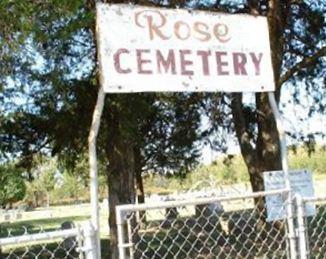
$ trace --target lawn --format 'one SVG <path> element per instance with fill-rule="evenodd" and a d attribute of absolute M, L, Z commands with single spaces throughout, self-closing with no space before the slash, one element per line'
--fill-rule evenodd
<path fill-rule="evenodd" d="M 0 238 L 4 238 L 10 236 L 19 236 L 27 233 L 32 234 L 43 232 L 54 231 L 60 229 L 62 223 L 67 222 L 72 222 L 76 225 L 82 222 L 90 219 L 90 204 L 77 204 L 76 205 L 62 206 L 58 206 L 47 208 L 37 208 L 36 210 L 21 213 L 21 219 L 10 222 L 0 221 Z M 36 257 L 37 254 L 41 258 L 49 258 L 52 256 L 55 258 L 78 258 L 78 254 L 72 250 L 67 252 L 63 245 L 62 240 L 58 239 L 50 242 L 39 244 L 30 243 L 31 247 L 29 247 L 27 251 L 26 248 L 21 246 L 7 246 L 2 248 L 2 254 L 0 253 L 0 258 L 4 258 L 8 255 L 9 251 L 14 252 L 18 256 L 17 258 L 31 259 Z M 100 215 L 101 233 L 102 253 L 104 258 L 108 258 L 108 250 L 109 242 L 108 238 L 109 234 L 108 223 L 108 209 L 101 206 Z M 8 258 L 16 258 L 13 254 Z M 3 219 L 0 214 L 0 219 Z"/>
<path fill-rule="evenodd" d="M 51 231 L 59 229 L 62 223 L 69 221 L 74 222 L 75 225 L 90 219 L 90 204 L 74 204 L 76 205 L 59 206 L 55 206 L 48 208 L 38 208 L 33 211 L 21 212 L 21 219 L 10 222 L 5 222 L 0 214 L 0 238 L 11 236 L 17 236 L 26 233 L 35 233 Z M 318 237 L 324 237 L 319 242 L 325 242 L 324 236 L 326 215 L 325 207 L 318 209 L 318 214 L 314 220 L 309 219 L 308 223 L 315 229 L 320 229 L 324 231 L 309 233 L 315 245 L 315 249 L 325 252 L 323 246 L 319 245 L 318 241 Z M 101 204 L 100 215 L 101 238 L 102 248 L 102 253 L 104 258 L 108 257 L 109 238 L 108 219 L 108 208 Z M 61 240 L 56 240 L 56 242 L 48 243 L 41 245 L 37 245 L 30 249 L 32 255 L 20 258 L 31 258 L 42 250 L 51 251 L 55 251 L 55 258 L 59 258 L 64 257 L 65 252 L 59 244 Z M 326 195 L 326 180 L 319 178 L 315 180 L 315 195 Z M 161 232 L 158 237 L 151 242 L 149 242 L 154 250 L 158 249 L 161 240 L 160 236 L 164 236 L 165 230 L 160 230 Z M 147 214 L 147 220 L 152 221 L 163 219 L 154 214 Z M 162 252 L 168 244 L 173 243 L 170 238 L 179 232 L 171 232 L 171 237 L 166 239 Z M 150 232 L 142 230 L 144 235 L 144 241 L 148 240 L 151 236 Z M 192 216 L 184 214 L 181 209 L 181 217 L 185 218 Z M 194 243 L 190 242 L 195 249 L 201 242 Z M 171 249 L 174 251 L 178 245 L 176 242 Z M 194 208 L 189 208 L 190 214 L 194 214 Z M 190 231 L 187 235 L 191 239 L 197 236 L 191 236 Z M 139 248 L 142 247 L 147 243 L 141 242 Z M 26 250 L 17 250 L 16 253 L 22 253 Z M 74 258 L 72 250 L 69 258 Z M 190 249 L 185 246 L 183 249 L 187 251 Z M 245 204 L 242 203 L 241 207 L 246 208 Z M 224 209 L 229 210 L 226 203 Z M 2 249 L 3 254 L 8 247 Z M 216 251 L 221 248 L 215 247 Z M 322 223 L 322 226 L 315 226 Z M 211 241 L 207 241 L 208 246 Z M 44 255 L 46 259 L 49 255 Z M 223 238 L 228 239 L 225 235 Z M 158 214 L 162 214 L 162 210 Z M 247 209 L 252 206 L 250 205 Z"/>

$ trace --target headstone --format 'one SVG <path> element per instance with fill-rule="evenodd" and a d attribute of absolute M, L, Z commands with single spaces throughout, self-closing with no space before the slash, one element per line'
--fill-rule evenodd
<path fill-rule="evenodd" d="M 70 238 L 66 238 L 62 243 L 62 247 L 66 250 L 69 251 L 73 249 L 77 246 L 76 238 L 74 237 L 68 237 Z M 70 221 L 66 221 L 61 224 L 61 229 L 64 230 L 71 229 L 75 227 L 75 225 L 74 223 Z"/>
<path fill-rule="evenodd" d="M 9 214 L 4 214 L 4 221 L 10 221 L 11 217 L 11 215 Z"/>
<path fill-rule="evenodd" d="M 16 220 L 21 220 L 22 218 L 22 213 L 21 212 L 17 212 L 16 215 Z"/>

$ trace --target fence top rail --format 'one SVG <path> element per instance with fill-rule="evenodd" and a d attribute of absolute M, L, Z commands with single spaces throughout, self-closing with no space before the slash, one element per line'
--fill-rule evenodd
<path fill-rule="evenodd" d="M 278 190 L 266 191 L 262 192 L 258 192 L 240 195 L 224 196 L 209 197 L 201 198 L 196 198 L 184 200 L 170 201 L 163 201 L 158 203 L 142 204 L 130 204 L 120 205 L 116 206 L 116 212 L 119 214 L 123 212 L 137 211 L 148 210 L 163 209 L 167 208 L 184 206 L 191 205 L 200 205 L 209 203 L 227 201 L 231 201 L 243 199 L 255 198 L 274 195 L 281 194 L 288 194 L 290 190 L 286 189 L 280 189 Z"/>
<path fill-rule="evenodd" d="M 318 202 L 322 201 L 326 202 L 326 195 L 324 196 L 308 197 L 302 197 L 302 201 L 305 202 Z"/>
<path fill-rule="evenodd" d="M 0 246 L 11 245 L 21 243 L 25 243 L 23 244 L 39 241 L 45 241 L 51 239 L 62 238 L 66 238 L 78 236 L 80 232 L 80 229 L 76 228 L 72 228 L 74 229 L 60 230 L 56 231 L 48 232 L 33 234 L 27 234 L 19 236 L 9 237 L 0 239 Z"/>

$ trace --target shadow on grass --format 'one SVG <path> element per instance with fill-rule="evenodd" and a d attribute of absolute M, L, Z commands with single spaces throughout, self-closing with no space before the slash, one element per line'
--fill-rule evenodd
<path fill-rule="evenodd" d="M 76 250 L 76 245 L 70 247 L 66 246 L 64 242 L 56 242 L 43 244 L 39 244 L 30 246 L 16 248 L 8 249 L 2 252 L 0 250 L 0 259 L 11 259 L 15 258 L 26 259 L 32 259 L 36 258 L 40 259 L 53 258 L 68 258 L 72 259 L 75 258 L 79 258 L 80 254 Z"/>
<path fill-rule="evenodd" d="M 259 221 L 259 214 L 252 210 L 243 210 L 235 212 L 225 212 L 219 216 L 213 215 L 206 215 L 204 211 L 200 211 L 199 216 L 181 217 L 176 215 L 171 221 L 167 220 L 162 220 L 142 222 L 138 231 L 134 231 L 132 238 L 135 244 L 134 249 L 134 258 L 149 258 L 158 259 L 163 257 L 168 258 L 269 258 L 273 257 L 281 259 L 285 259 L 287 254 L 286 249 L 285 225 L 280 223 L 278 227 L 272 223 Z M 222 219 L 227 226 L 222 227 Z"/>
<path fill-rule="evenodd" d="M 0 252 L 0 258 L 3 259 L 19 258 L 24 259 L 32 259 L 37 258 L 41 259 L 52 258 L 71 258 L 69 259 L 79 258 L 79 254 L 74 247 L 72 248 L 66 247 L 63 242 L 52 242 L 54 243 L 41 244 L 25 247 L 17 248 L 7 251 Z M 103 259 L 110 259 L 109 243 L 109 239 L 101 239 L 101 251 Z"/>
<path fill-rule="evenodd" d="M 101 253 L 102 259 L 110 259 L 110 243 L 109 239 L 101 239 Z"/>
<path fill-rule="evenodd" d="M 5 259 L 16 258 L 28 259 L 37 258 L 41 259 L 50 258 L 79 258 L 79 254 L 75 248 L 77 243 L 73 241 L 74 245 L 70 246 L 67 246 L 67 243 L 60 239 L 55 242 L 48 243 L 30 244 L 23 245 L 20 247 L 2 247 L 2 253 L 0 247 L 0 258 L 7 258 Z M 42 219 L 29 220 L 10 223 L 0 223 L 0 238 L 3 238 L 15 236 L 20 236 L 28 234 L 34 234 L 44 232 L 56 231 L 61 228 L 61 224 L 68 221 L 76 223 L 82 221 L 86 220 L 90 217 L 84 216 L 75 216 L 71 217 L 62 217 Z"/>

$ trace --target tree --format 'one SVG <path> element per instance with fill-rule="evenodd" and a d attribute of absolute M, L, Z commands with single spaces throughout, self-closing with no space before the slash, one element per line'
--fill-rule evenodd
<path fill-rule="evenodd" d="M 286 84 L 295 90 L 294 98 L 299 104 L 301 99 L 297 99 L 297 95 L 303 87 L 316 101 L 314 107 L 310 107 L 311 113 L 324 111 L 325 103 L 320 97 L 322 89 L 320 80 L 323 76 L 323 59 L 326 53 L 325 43 L 321 39 L 325 38 L 325 32 L 323 20 L 323 15 L 326 5 L 321 1 L 283 1 L 273 0 L 257 1 L 252 0 L 244 4 L 232 5 L 222 4 L 220 0 L 215 6 L 229 12 L 248 13 L 255 15 L 262 15 L 267 17 L 270 31 L 270 39 L 274 77 L 276 84 L 276 98 L 279 103 L 282 90 Z M 247 166 L 253 191 L 263 191 L 263 185 L 262 172 L 281 169 L 280 150 L 276 125 L 268 99 L 267 94 L 259 93 L 255 97 L 255 107 L 247 106 L 244 102 L 241 94 L 233 94 L 231 98 L 231 107 L 235 132 L 238 139 L 242 155 Z M 259 200 L 260 206 L 262 207 L 263 201 Z"/>
<path fill-rule="evenodd" d="M 63 181 L 61 187 L 61 191 L 66 194 L 69 198 L 73 198 L 74 200 L 79 199 L 82 193 L 83 187 L 83 186 L 78 178 L 77 179 L 78 176 L 70 174 L 69 172 L 64 172 L 63 175 Z"/>
<path fill-rule="evenodd" d="M 36 207 L 40 205 L 44 201 L 43 197 L 46 197 L 46 204 L 48 208 L 51 202 L 50 198 L 50 194 L 54 189 L 56 185 L 57 181 L 56 174 L 57 176 L 58 171 L 59 173 L 57 160 L 58 159 L 39 155 L 34 157 L 33 161 L 31 161 L 31 165 L 27 172 L 29 176 L 27 183 L 27 192 L 25 200 L 29 203 Z"/>
<path fill-rule="evenodd" d="M 0 142 L 2 153 L 13 152 L 27 158 L 36 152 L 47 150 L 73 160 L 86 145 L 87 133 L 98 89 L 94 34 L 94 1 L 71 1 L 63 6 L 56 1 L 47 0 L 41 7 L 31 2 L 14 3 L 7 1 L 1 1 L 1 36 L 2 59 L 5 65 L 1 66 L 1 95 L 7 112 L 1 115 Z M 197 131 L 200 124 L 200 111 L 218 104 L 221 109 L 212 111 L 210 117 L 221 122 L 227 127 L 228 111 L 233 115 L 233 129 L 239 141 L 242 153 L 248 169 L 253 190 L 258 191 L 263 189 L 261 172 L 280 168 L 280 162 L 278 136 L 275 123 L 266 94 L 255 94 L 255 105 L 249 106 L 244 102 L 241 94 L 219 96 L 207 95 L 185 94 L 174 95 L 140 94 L 138 95 L 112 95 L 107 99 L 99 139 L 99 154 L 101 161 L 106 161 L 109 190 L 111 215 L 114 215 L 114 204 L 132 202 L 135 196 L 134 183 L 134 171 L 157 169 L 158 164 L 162 171 L 167 167 L 184 172 L 188 171 L 198 156 L 198 148 L 193 144 L 195 139 L 204 136 Z M 281 90 L 287 81 L 297 92 L 304 87 L 315 100 L 316 105 L 310 109 L 312 113 L 323 111 L 325 104 L 320 97 L 320 82 L 323 77 L 322 62 L 325 52 L 324 42 L 323 17 L 325 6 L 322 1 L 313 1 L 250 0 L 246 2 L 232 1 L 217 1 L 212 5 L 206 1 L 200 2 L 197 8 L 234 13 L 260 14 L 268 17 L 277 99 L 280 100 Z M 26 106 L 14 106 L 12 100 L 18 95 L 23 95 L 26 100 Z M 167 7 L 183 7 L 191 5 L 186 1 L 170 1 Z M 116 246 L 114 217 L 110 216 L 110 223 L 112 230 L 112 247 Z M 176 143 L 169 151 L 165 148 L 171 143 Z M 218 131 L 218 125 L 214 124 L 211 131 Z M 182 163 L 184 154 L 189 158 L 186 163 Z M 12 20 L 17 14 L 24 18 Z M 173 134 L 167 134 L 170 128 L 174 128 Z M 154 4 L 146 1 L 139 1 L 143 4 Z M 184 134 L 184 128 L 189 129 L 188 134 Z M 181 136 L 185 137 L 183 141 L 178 142 Z M 11 50 L 21 48 L 23 52 Z M 196 108 L 189 113 L 193 104 Z M 294 94 L 294 98 L 298 100 L 298 94 Z M 181 119 L 175 120 L 177 113 Z M 151 146 L 154 139 L 159 139 Z M 227 108 L 220 112 L 223 107 Z M 147 133 L 156 132 L 152 135 Z"/>
<path fill-rule="evenodd" d="M 13 164 L 2 164 L 0 167 L 0 207 L 4 207 L 8 205 L 10 206 L 11 208 L 13 203 L 23 200 L 24 196 L 25 196 L 26 188 L 22 174 L 21 170 L 17 169 Z"/>
<path fill-rule="evenodd" d="M 46 1 L 41 10 L 28 1 L 18 5 L 7 1 L 3 6 L 15 13 L 23 7 L 23 16 L 30 20 L 22 35 L 28 35 L 17 42 L 15 35 L 21 35 L 19 25 L 2 36 L 15 40 L 13 41 L 26 52 L 10 52 L 13 48 L 12 44 L 4 44 L 5 54 L 8 59 L 8 68 L 16 72 L 15 77 L 5 73 L 2 77 L 3 86 L 2 97 L 7 105 L 1 128 L 1 148 L 3 157 L 8 153 L 21 157 L 21 166 L 30 167 L 31 157 L 40 152 L 58 154 L 59 158 L 68 162 L 75 160 L 79 153 L 84 152 L 90 123 L 98 89 L 94 31 L 94 3 L 90 1 L 85 5 L 82 1 L 73 1 L 63 8 L 57 1 Z M 111 242 L 113 258 L 116 254 L 117 240 L 115 218 L 115 204 L 128 203 L 135 201 L 135 169 L 138 177 L 143 170 L 152 171 L 172 170 L 184 173 L 191 169 L 199 156 L 198 146 L 194 143 L 199 137 L 201 99 L 195 94 L 164 95 L 160 94 L 139 94 L 135 95 L 110 95 L 106 100 L 106 111 L 103 117 L 99 139 L 99 157 L 107 166 L 107 181 L 109 186 Z M 21 95 L 25 105 L 15 105 L 15 95 Z M 40 64 L 35 68 L 35 56 L 39 56 Z M 4 19 L 11 19 L 6 15 Z M 90 66 L 85 68 L 85 63 Z"/>
<path fill-rule="evenodd" d="M 48 208 L 50 205 L 50 192 L 54 189 L 56 184 L 56 180 L 55 176 L 58 171 L 57 164 L 57 162 L 55 158 L 51 159 L 46 159 L 48 158 L 43 157 L 36 162 L 36 167 L 33 168 L 34 181 L 38 182 L 37 183 L 36 185 L 38 189 L 38 190 L 43 192 L 46 194 L 47 206 Z"/>

